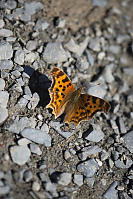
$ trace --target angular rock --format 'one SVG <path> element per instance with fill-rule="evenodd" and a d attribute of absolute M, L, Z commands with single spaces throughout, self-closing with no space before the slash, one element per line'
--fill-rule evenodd
<path fill-rule="evenodd" d="M 13 54 L 12 44 L 11 46 L 8 42 L 4 41 L 1 41 L 0 44 L 0 60 L 6 60 L 12 58 Z"/>
<path fill-rule="evenodd" d="M 70 56 L 70 55 L 67 51 L 66 52 L 63 48 L 61 43 L 60 42 L 57 42 L 53 43 L 48 43 L 43 53 L 43 57 L 44 61 L 46 61 L 48 63 L 59 63 L 67 61 L 67 60 Z"/>
<path fill-rule="evenodd" d="M 26 146 L 12 146 L 10 149 L 10 154 L 13 161 L 15 163 L 19 165 L 23 165 L 27 162 L 29 161 L 31 153 L 28 147 Z"/>
<path fill-rule="evenodd" d="M 129 132 L 123 136 L 124 142 L 126 146 L 132 154 L 133 152 L 133 131 L 131 131 Z"/>
<path fill-rule="evenodd" d="M 4 90 L 5 86 L 5 80 L 1 78 L 0 79 L 0 91 Z"/>
<path fill-rule="evenodd" d="M 87 177 L 91 177 L 95 174 L 98 169 L 98 165 L 96 161 L 94 160 L 96 159 L 91 158 L 93 159 L 90 159 L 82 163 L 81 163 L 77 166 L 77 170 L 83 174 L 83 175 Z"/>
<path fill-rule="evenodd" d="M 73 181 L 75 181 L 73 182 L 79 186 L 82 186 L 83 184 L 83 175 L 81 175 L 75 174 L 74 177 Z"/>
<path fill-rule="evenodd" d="M 7 91 L 0 91 L 0 106 L 4 108 L 6 108 L 9 98 L 9 95 Z"/>
<path fill-rule="evenodd" d="M 133 162 L 130 158 L 126 157 L 126 160 L 121 160 L 119 159 L 115 161 L 115 166 L 118 168 L 126 169 L 130 168 L 133 163 Z"/>
<path fill-rule="evenodd" d="M 13 32 L 10 30 L 6 29 L 2 28 L 4 29 L 0 29 L 0 37 L 9 37 L 13 35 Z"/>
<path fill-rule="evenodd" d="M 10 60 L 4 60 L 0 61 L 0 70 L 7 70 L 5 69 L 10 70 L 13 68 L 13 62 Z"/>
<path fill-rule="evenodd" d="M 101 1 L 97 0 L 92 0 L 93 6 L 105 7 L 107 4 L 107 0 L 99 0 Z"/>
<path fill-rule="evenodd" d="M 104 138 L 104 134 L 100 127 L 101 126 L 96 125 L 94 126 L 93 127 L 94 130 L 86 137 L 84 138 L 86 139 L 93 142 L 98 142 Z"/>
<path fill-rule="evenodd" d="M 72 39 L 66 44 L 65 45 L 66 48 L 70 51 L 78 55 L 79 56 L 81 56 L 87 47 L 89 41 L 89 37 L 86 37 L 84 41 L 78 45 L 77 45 L 73 39 Z"/>
<path fill-rule="evenodd" d="M 30 140 L 36 143 L 41 144 L 42 144 L 47 147 L 51 146 L 51 137 L 46 133 L 40 130 L 36 129 L 29 128 L 25 128 L 20 134 L 24 137 L 25 137 Z"/>
<path fill-rule="evenodd" d="M 16 63 L 20 65 L 23 65 L 24 63 L 24 51 L 22 50 L 17 50 L 15 54 L 14 60 L 15 62 Z"/>
<path fill-rule="evenodd" d="M 103 150 L 96 145 L 94 146 L 85 147 L 80 151 L 82 152 L 78 153 L 78 157 L 83 161 L 84 160 L 86 160 L 89 155 L 95 155 Z"/>
<path fill-rule="evenodd" d="M 65 138 L 67 139 L 74 134 L 75 130 L 74 129 L 71 133 L 70 131 L 65 132 L 67 131 L 63 131 L 62 132 L 61 127 L 64 125 L 59 122 L 55 122 L 51 121 L 49 124 L 52 128 L 56 130 L 58 134 L 59 134 Z"/>
<path fill-rule="evenodd" d="M 0 186 L 0 195 L 1 197 L 9 193 L 10 191 L 10 187 L 7 185 L 3 186 Z"/>
<path fill-rule="evenodd" d="M 37 144 L 33 143 L 31 143 L 30 146 L 30 151 L 35 154 L 40 155 L 42 154 L 42 152 L 40 148 Z"/>
<path fill-rule="evenodd" d="M 5 107 L 1 107 L 0 105 L 0 124 L 2 124 L 8 117 L 8 111 Z"/>
<path fill-rule="evenodd" d="M 26 45 L 27 50 L 31 51 L 36 49 L 37 45 L 37 42 L 33 40 L 29 40 Z"/>
<path fill-rule="evenodd" d="M 70 183 L 72 178 L 72 174 L 70 173 L 62 173 L 60 176 L 59 181 L 58 179 L 58 184 L 65 186 L 69 184 Z"/>
<path fill-rule="evenodd" d="M 19 134 L 24 128 L 29 127 L 31 126 L 31 122 L 30 122 L 29 118 L 25 117 L 22 117 L 19 121 L 19 118 L 16 118 L 12 124 L 10 124 L 10 126 L 6 128 L 8 130 L 13 133 Z"/>
<path fill-rule="evenodd" d="M 89 43 L 89 48 L 96 52 L 99 52 L 101 49 L 100 43 L 100 39 L 98 38 L 94 38 L 96 39 L 91 39 Z"/>
<path fill-rule="evenodd" d="M 103 195 L 104 198 L 109 199 L 118 199 L 118 189 L 117 191 L 116 187 L 118 184 L 118 182 L 116 181 L 114 182 L 113 182 Z"/>

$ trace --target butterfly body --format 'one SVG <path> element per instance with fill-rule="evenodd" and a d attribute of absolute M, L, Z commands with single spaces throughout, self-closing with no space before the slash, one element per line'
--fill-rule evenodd
<path fill-rule="evenodd" d="M 53 80 L 50 90 L 49 88 L 49 92 L 51 100 L 49 104 L 48 103 L 47 108 L 51 108 L 53 109 L 53 113 L 55 116 L 55 118 L 59 117 L 62 113 L 65 113 L 64 123 L 69 123 L 73 122 L 77 125 L 83 120 L 88 120 L 93 117 L 94 114 L 99 111 L 103 111 L 106 113 L 109 111 L 110 107 L 109 103 L 102 99 L 91 95 L 85 94 L 81 94 L 81 88 L 80 88 L 76 90 L 74 86 L 69 78 L 63 71 L 56 67 L 53 67 L 50 72 L 53 78 Z"/>

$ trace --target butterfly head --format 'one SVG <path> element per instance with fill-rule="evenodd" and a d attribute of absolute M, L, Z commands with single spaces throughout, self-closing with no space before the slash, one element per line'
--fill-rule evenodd
<path fill-rule="evenodd" d="M 78 96 L 80 96 L 82 89 L 81 87 L 76 90 Z"/>

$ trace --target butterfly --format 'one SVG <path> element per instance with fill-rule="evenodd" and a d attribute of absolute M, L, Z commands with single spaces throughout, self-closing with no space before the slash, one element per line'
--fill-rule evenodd
<path fill-rule="evenodd" d="M 61 114 L 65 113 L 64 122 L 69 124 L 70 123 L 74 123 L 77 127 L 79 123 L 84 120 L 88 120 L 92 118 L 96 112 L 101 111 L 105 112 L 106 114 L 110 109 L 110 104 L 101 98 L 86 94 L 82 94 L 81 92 L 82 88 L 79 88 L 76 90 L 69 77 L 60 69 L 56 67 L 54 67 L 50 70 L 50 74 L 52 75 L 52 81 L 53 79 L 50 89 L 49 87 L 50 100 L 51 98 L 50 103 L 45 107 L 48 108 L 52 108 L 54 112 L 51 112 L 55 115 L 55 119 L 61 115 Z"/>

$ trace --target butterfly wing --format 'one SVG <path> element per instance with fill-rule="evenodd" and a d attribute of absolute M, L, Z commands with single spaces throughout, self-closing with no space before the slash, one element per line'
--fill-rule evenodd
<path fill-rule="evenodd" d="M 88 120 L 92 118 L 95 114 L 96 112 L 101 111 L 105 112 L 106 114 L 110 109 L 110 104 L 104 100 L 100 98 L 91 95 L 85 94 L 81 94 L 78 101 L 77 102 L 73 108 L 72 107 L 69 109 L 71 110 L 66 113 L 65 120 L 66 123 L 70 123 L 72 122 L 76 124 L 77 125 L 83 120 Z"/>
<path fill-rule="evenodd" d="M 65 105 L 67 101 L 68 97 L 69 94 L 75 91 L 75 89 L 70 79 L 69 78 L 63 71 L 56 67 L 53 67 L 50 72 L 52 76 L 53 81 L 52 82 L 51 89 L 50 87 L 49 92 L 51 100 L 49 104 L 48 103 L 47 108 L 52 108 L 53 110 L 53 114 L 55 115 L 55 119 L 56 118 L 62 114 L 65 108 Z"/>

